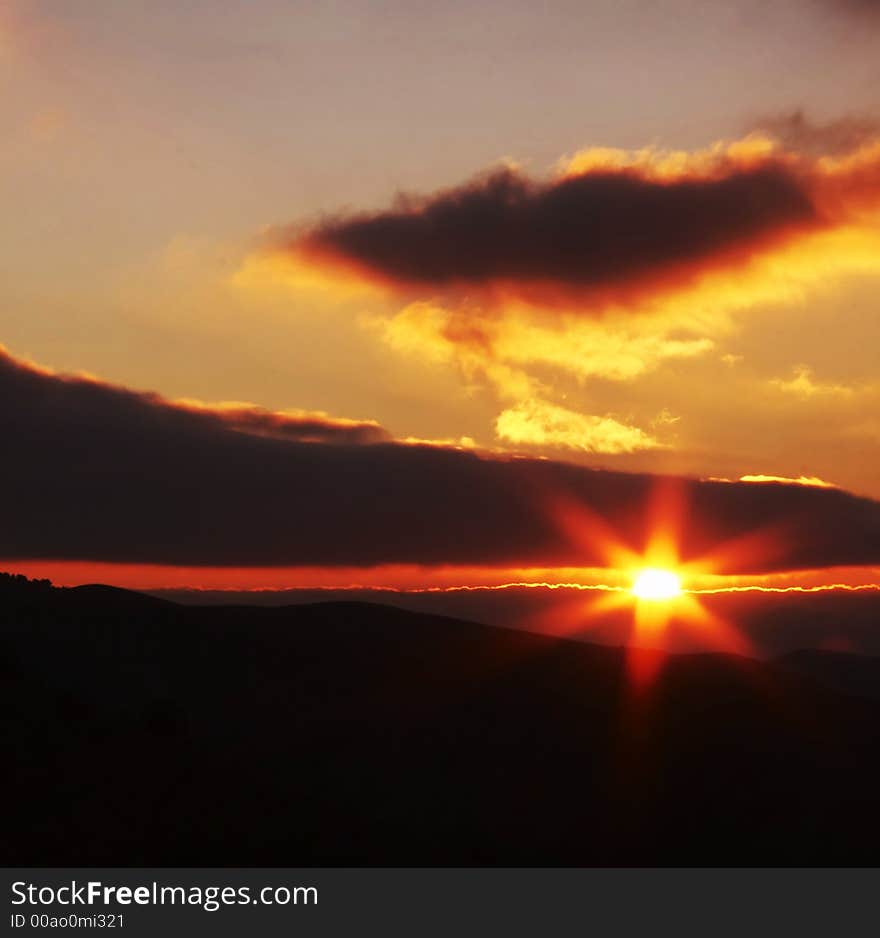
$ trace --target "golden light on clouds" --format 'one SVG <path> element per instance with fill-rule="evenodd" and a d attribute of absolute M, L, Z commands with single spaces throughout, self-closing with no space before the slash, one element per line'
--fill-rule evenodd
<path fill-rule="evenodd" d="M 267 292 L 275 293 L 279 290 L 299 291 L 313 296 L 318 299 L 327 298 L 338 301 L 354 299 L 377 299 L 386 295 L 382 287 L 364 278 L 338 270 L 330 270 L 320 265 L 313 264 L 306 257 L 278 251 L 271 244 L 247 255 L 231 278 L 233 286 L 258 293 Z"/>
<path fill-rule="evenodd" d="M 707 353 L 715 344 L 708 338 L 670 338 L 656 328 L 656 321 L 620 322 L 619 328 L 573 317 L 565 322 L 549 322 L 520 305 L 505 317 L 468 315 L 430 303 L 411 303 L 395 315 L 365 317 L 366 324 L 397 352 L 439 365 L 456 367 L 468 383 L 485 382 L 501 401 L 513 402 L 495 418 L 496 438 L 512 445 L 547 446 L 578 451 L 615 454 L 666 447 L 667 443 L 646 430 L 612 414 L 585 414 L 552 400 L 554 391 L 538 373 L 538 369 L 551 367 L 580 381 L 593 376 L 615 381 L 629 381 L 657 367 L 662 361 L 695 357 Z"/>
<path fill-rule="evenodd" d="M 610 416 L 601 417 L 581 414 L 548 402 L 532 399 L 502 411 L 495 423 L 497 437 L 504 442 L 516 445 L 551 446 L 591 453 L 617 454 L 658 448 L 664 445 L 649 434 L 637 427 L 628 425 Z"/>
<path fill-rule="evenodd" d="M 773 386 L 782 391 L 800 398 L 812 398 L 817 396 L 848 397 L 854 393 L 854 389 L 846 385 L 827 382 L 821 382 L 814 379 L 812 370 L 807 365 L 798 365 L 793 370 L 793 377 L 789 379 L 774 378 L 770 380 Z"/>
<path fill-rule="evenodd" d="M 815 476 L 801 476 L 793 478 L 775 475 L 759 474 L 745 474 L 738 479 L 742 482 L 794 484 L 811 487 L 826 488 L 837 488 L 834 484 Z"/>
<path fill-rule="evenodd" d="M 752 134 L 740 140 L 722 141 L 693 152 L 646 148 L 634 151 L 592 147 L 564 160 L 557 174 L 541 182 L 527 179 L 514 167 L 430 197 L 405 197 L 393 211 L 331 219 L 311 229 L 301 227 L 269 237 L 268 254 L 288 259 L 290 277 L 308 280 L 316 270 L 330 271 L 345 290 L 352 279 L 370 283 L 395 295 L 417 295 L 455 305 L 464 297 L 474 310 L 508 310 L 522 303 L 550 313 L 574 310 L 594 317 L 619 310 L 662 313 L 663 299 L 695 293 L 726 309 L 783 296 L 790 287 L 836 269 L 877 268 L 876 233 L 873 229 L 880 203 L 880 143 L 870 142 L 843 156 L 816 158 L 787 149 L 765 134 Z M 585 198 L 603 206 L 602 185 L 611 184 L 622 218 L 609 218 L 608 238 L 632 230 L 618 242 L 584 247 L 584 265 L 578 264 L 578 244 L 557 244 L 555 253 L 540 242 L 545 211 L 557 211 L 566 198 Z M 511 207 L 524 203 L 520 241 L 500 245 L 482 261 L 469 258 L 464 247 L 456 253 L 444 242 L 455 233 L 455 213 L 460 213 L 463 234 L 471 201 L 480 211 L 496 202 L 500 240 L 516 218 Z M 689 240 L 676 248 L 663 248 L 663 233 L 649 234 L 640 224 L 668 224 L 670 240 L 696 225 L 707 225 L 706 239 Z M 554 232 L 555 239 L 585 234 L 566 218 Z M 397 251 L 376 252 L 369 239 L 394 238 Z M 569 195 L 565 185 L 586 180 L 596 184 L 585 193 Z M 607 265 L 591 279 L 586 273 L 593 262 Z M 443 256 L 439 259 L 415 253 L 430 249 Z M 716 188 L 742 184 L 743 193 Z M 407 226 L 417 235 L 406 242 Z M 727 221 L 734 232 L 722 237 Z M 404 260 L 412 252 L 411 273 Z"/>
<path fill-rule="evenodd" d="M 270 230 L 261 249 L 246 260 L 234 279 L 242 289 L 301 290 L 321 301 L 358 302 L 360 325 L 399 355 L 458 373 L 468 392 L 483 387 L 500 405 L 491 427 L 498 442 L 510 446 L 595 454 L 621 455 L 678 449 L 680 434 L 648 414 L 590 403 L 595 381 L 632 384 L 664 368 L 686 367 L 716 353 L 729 365 L 743 360 L 723 347 L 762 311 L 803 304 L 830 291 L 840 278 L 880 273 L 880 145 L 870 140 L 843 154 L 819 157 L 788 147 L 765 131 L 695 150 L 588 148 L 562 160 L 548 179 L 531 180 L 514 164 L 453 189 L 426 196 L 402 196 L 392 209 Z M 602 186 L 608 180 L 624 208 L 621 220 L 605 220 L 629 237 L 595 244 L 585 263 L 605 265 L 591 281 L 576 263 L 578 244 L 559 243 L 557 259 L 540 244 L 541 225 L 508 236 L 522 204 L 526 219 L 552 217 L 555 202 L 569 197 L 564 186 L 581 179 Z M 763 379 L 791 398 L 846 398 L 856 392 L 845 384 L 819 380 L 806 363 L 787 376 Z M 494 253 L 469 257 L 467 227 L 471 202 L 501 220 Z M 707 235 L 666 251 L 663 235 L 650 227 L 667 224 L 674 239 L 693 226 L 706 225 Z M 454 239 L 456 213 L 462 214 L 462 244 Z M 570 227 L 566 220 L 554 235 L 565 239 Z M 729 238 L 723 231 L 727 223 L 741 232 Z M 669 200 L 671 215 L 657 212 Z M 654 414 L 669 405 L 660 400 Z"/>
<path fill-rule="evenodd" d="M 674 182 L 683 178 L 714 179 L 733 169 L 744 170 L 755 168 L 773 157 L 779 156 L 779 147 L 775 140 L 767 134 L 755 132 L 739 140 L 715 142 L 706 148 L 693 151 L 665 149 L 653 146 L 632 150 L 607 147 L 588 147 L 559 160 L 559 174 L 564 177 L 575 177 L 590 173 L 613 171 L 634 171 L 647 180 L 662 182 Z M 787 157 L 786 162 L 793 162 L 793 157 Z"/>

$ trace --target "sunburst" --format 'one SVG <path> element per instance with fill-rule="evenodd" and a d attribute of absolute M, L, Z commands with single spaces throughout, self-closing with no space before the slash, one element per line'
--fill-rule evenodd
<path fill-rule="evenodd" d="M 644 545 L 641 550 L 632 547 L 601 517 L 582 505 L 556 500 L 553 514 L 571 541 L 591 556 L 598 554 L 605 559 L 607 568 L 619 581 L 628 585 L 595 594 L 581 605 L 580 628 L 600 621 L 613 611 L 631 608 L 632 626 L 628 644 L 630 661 L 638 661 L 638 650 L 668 646 L 666 630 L 674 626 L 698 633 L 702 644 L 719 651 L 741 654 L 752 653 L 750 642 L 735 627 L 707 607 L 688 586 L 697 577 L 727 572 L 725 568 L 741 566 L 744 561 L 763 559 L 780 550 L 779 531 L 760 530 L 717 545 L 700 557 L 683 559 L 680 554 L 680 545 L 688 513 L 685 498 L 686 484 L 682 479 L 662 478 L 655 484 L 644 510 Z M 652 656 L 654 670 L 649 674 L 637 664 L 630 669 L 633 682 L 642 685 L 651 682 L 662 656 Z"/>

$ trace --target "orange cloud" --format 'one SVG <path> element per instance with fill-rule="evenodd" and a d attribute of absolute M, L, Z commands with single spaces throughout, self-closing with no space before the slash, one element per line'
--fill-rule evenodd
<path fill-rule="evenodd" d="M 774 475 L 758 474 L 748 474 L 740 477 L 739 482 L 792 484 L 822 488 L 837 488 L 834 484 L 823 480 L 814 476 L 799 476 L 795 478 Z"/>
<path fill-rule="evenodd" d="M 577 376 L 598 375 L 616 380 L 629 380 L 666 357 L 689 357 L 713 346 L 710 340 L 667 339 L 662 336 L 632 336 L 630 341 L 595 327 L 592 323 L 573 323 L 569 334 L 515 316 L 505 321 L 471 319 L 432 304 L 413 303 L 391 318 L 373 317 L 370 322 L 398 352 L 430 361 L 457 366 L 467 382 L 486 381 L 501 400 L 514 402 L 495 418 L 496 439 L 517 447 L 546 447 L 590 453 L 617 454 L 660 448 L 667 445 L 648 433 L 611 416 L 580 413 L 547 400 L 553 390 L 529 373 L 530 365 L 551 364 L 573 371 Z"/>
<path fill-rule="evenodd" d="M 812 398 L 818 396 L 849 397 L 854 393 L 854 389 L 845 385 L 816 382 L 813 378 L 811 369 L 804 365 L 799 365 L 794 370 L 794 376 L 790 379 L 771 379 L 771 384 L 782 391 L 800 398 Z"/>
<path fill-rule="evenodd" d="M 765 133 L 695 152 L 591 148 L 566 159 L 555 176 L 537 181 L 508 165 L 455 188 L 422 197 L 401 196 L 394 207 L 377 213 L 331 217 L 315 225 L 275 232 L 267 252 L 299 272 L 327 271 L 343 280 L 376 284 L 406 297 L 442 297 L 443 303 L 496 311 L 514 304 L 592 315 L 650 307 L 660 297 L 700 289 L 714 276 L 751 270 L 759 259 L 782 254 L 817 235 L 859 228 L 880 209 L 880 142 L 850 133 L 858 147 L 824 157 L 788 148 Z M 852 245 L 837 243 L 848 254 Z"/>
<path fill-rule="evenodd" d="M 306 442 L 361 444 L 385 442 L 392 440 L 391 435 L 375 421 L 332 417 L 325 413 L 295 409 L 285 410 L 270 410 L 251 403 L 233 401 L 209 403 L 191 399 L 168 400 L 155 393 L 116 388 L 85 372 L 66 374 L 29 361 L 16 361 L 4 346 L 0 345 L 0 375 L 15 376 L 19 383 L 34 385 L 35 380 L 43 379 L 50 395 L 60 401 L 67 391 L 74 395 L 79 394 L 96 402 L 113 394 L 117 397 L 116 412 L 128 409 L 154 413 L 183 426 L 188 424 L 194 432 L 216 429 L 235 431 L 251 435 Z"/>
<path fill-rule="evenodd" d="M 617 454 L 659 448 L 662 444 L 649 434 L 637 427 L 623 423 L 610 416 L 584 415 L 544 401 L 530 400 L 503 411 L 496 420 L 496 433 L 501 440 L 517 445 L 558 447 L 590 453 Z"/>
<path fill-rule="evenodd" d="M 329 290 L 379 289 L 404 304 L 395 313 L 376 305 L 361 318 L 401 353 L 458 369 L 469 386 L 487 384 L 504 404 L 495 423 L 499 439 L 597 452 L 624 452 L 671 443 L 670 435 L 652 437 L 640 429 L 606 448 L 574 443 L 577 438 L 592 441 L 606 414 L 588 407 L 572 417 L 581 429 L 571 432 L 559 430 L 559 409 L 568 410 L 556 379 L 633 381 L 668 361 L 705 356 L 738 327 L 733 315 L 760 305 L 799 302 L 838 274 L 880 272 L 880 142 L 869 122 L 843 122 L 818 128 L 795 114 L 740 140 L 693 151 L 587 149 L 563 159 L 553 176 L 541 181 L 510 165 L 452 189 L 420 197 L 401 196 L 390 209 L 370 214 L 332 216 L 318 223 L 274 232 L 251 264 L 252 276 L 262 263 L 296 283 L 321 280 Z M 792 378 L 773 382 L 782 391 L 796 396 L 847 395 L 844 386 L 817 384 L 803 368 Z"/>
<path fill-rule="evenodd" d="M 189 399 L 180 399 L 169 403 L 181 412 L 188 412 L 200 418 L 219 421 L 230 429 L 250 434 L 312 442 L 360 444 L 391 441 L 391 435 L 375 421 L 333 417 L 321 411 L 308 411 L 296 409 L 271 410 L 244 402 L 223 402 L 210 404 Z"/>

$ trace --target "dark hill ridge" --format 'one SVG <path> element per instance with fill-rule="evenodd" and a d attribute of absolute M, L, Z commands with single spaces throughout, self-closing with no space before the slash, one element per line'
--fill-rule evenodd
<path fill-rule="evenodd" d="M 880 853 L 876 793 L 880 779 L 880 703 L 836 693 L 791 670 L 728 655 L 665 657 L 658 681 L 641 696 L 631 692 L 624 651 L 362 603 L 336 603 L 280 608 L 188 607 L 107 588 L 54 589 L 0 581 L 0 681 L 6 761 L 4 798 L 11 809 L 0 848 L 4 865 L 320 865 L 877 864 Z"/>
<path fill-rule="evenodd" d="M 880 700 L 880 657 L 820 649 L 801 649 L 776 658 L 775 663 L 778 667 L 807 676 L 831 688 L 847 694 Z"/>

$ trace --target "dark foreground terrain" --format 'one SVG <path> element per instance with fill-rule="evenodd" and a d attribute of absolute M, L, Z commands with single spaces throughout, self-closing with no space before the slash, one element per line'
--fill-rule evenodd
<path fill-rule="evenodd" d="M 846 661 L 805 653 L 773 665 L 719 654 L 667 657 L 650 689 L 633 692 L 623 651 L 366 604 L 340 603 L 280 608 L 188 607 L 105 587 L 65 589 L 7 579 L 0 583 L 0 683 L 4 763 L 2 865 L 674 865 L 878 864 L 880 860 L 880 703 L 876 699 L 877 660 Z"/>

